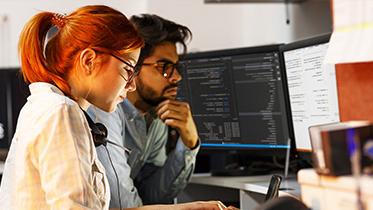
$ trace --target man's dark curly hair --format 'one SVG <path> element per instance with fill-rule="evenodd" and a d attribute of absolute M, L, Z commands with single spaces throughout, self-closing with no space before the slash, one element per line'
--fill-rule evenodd
<path fill-rule="evenodd" d="M 140 56 L 137 64 L 137 68 L 140 68 L 142 64 L 144 59 L 150 56 L 153 52 L 156 46 L 165 42 L 170 42 L 176 44 L 181 44 L 184 55 L 187 51 L 186 42 L 192 39 L 192 35 L 191 31 L 187 27 L 165 19 L 153 14 L 143 14 L 138 16 L 133 16 L 129 19 L 135 26 L 143 38 L 145 42 L 144 46 L 141 50 Z"/>

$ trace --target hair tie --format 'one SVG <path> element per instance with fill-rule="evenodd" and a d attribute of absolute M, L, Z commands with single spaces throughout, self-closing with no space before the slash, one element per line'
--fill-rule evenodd
<path fill-rule="evenodd" d="M 54 13 L 53 17 L 52 18 L 52 22 L 56 27 L 60 29 L 64 26 L 66 22 L 65 15 L 57 13 Z"/>

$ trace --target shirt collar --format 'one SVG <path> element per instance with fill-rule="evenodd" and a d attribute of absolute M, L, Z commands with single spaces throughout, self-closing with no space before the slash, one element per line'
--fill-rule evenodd
<path fill-rule="evenodd" d="M 147 115 L 151 114 L 149 115 L 151 116 L 147 116 L 152 118 L 151 122 L 152 121 L 158 118 L 154 110 L 149 113 L 150 112 L 144 113 L 140 112 L 128 99 L 125 99 L 124 102 L 121 103 L 125 113 L 127 114 L 125 115 L 128 120 L 134 120 L 135 118 L 139 118 L 139 117 L 145 120 L 146 120 Z"/>
<path fill-rule="evenodd" d="M 127 119 L 132 120 L 136 118 L 138 116 L 142 116 L 135 106 L 127 99 L 125 99 L 121 104 L 125 113 L 126 113 L 125 115 Z"/>
<path fill-rule="evenodd" d="M 32 95 L 35 94 L 39 93 L 52 92 L 60 95 L 64 95 L 64 94 L 60 89 L 53 85 L 49 83 L 43 82 L 34 82 L 36 83 L 31 83 L 29 86 L 30 92 Z"/>

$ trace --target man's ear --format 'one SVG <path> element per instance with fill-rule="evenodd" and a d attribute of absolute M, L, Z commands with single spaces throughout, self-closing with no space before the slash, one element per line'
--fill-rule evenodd
<path fill-rule="evenodd" d="M 93 49 L 89 48 L 85 48 L 80 54 L 79 60 L 79 64 L 82 70 L 84 70 L 80 73 L 83 73 L 88 76 L 92 74 L 94 66 L 95 59 L 97 58 L 97 54 L 96 53 Z"/>

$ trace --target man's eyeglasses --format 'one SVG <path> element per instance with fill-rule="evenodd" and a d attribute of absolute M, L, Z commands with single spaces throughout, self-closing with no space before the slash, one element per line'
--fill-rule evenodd
<path fill-rule="evenodd" d="M 179 70 L 179 71 L 184 69 L 185 65 L 182 63 L 176 62 L 178 63 L 173 63 L 169 61 L 159 61 L 155 63 L 144 63 L 141 65 L 146 66 L 152 66 L 156 68 L 158 72 L 159 72 L 167 79 L 171 78 L 173 74 L 175 69 Z"/>
<path fill-rule="evenodd" d="M 121 72 L 119 74 L 127 83 L 131 83 L 136 76 L 137 76 L 139 72 L 136 67 L 132 65 L 128 62 L 124 60 L 121 56 L 116 53 L 115 52 L 105 48 L 97 47 L 93 47 L 92 49 L 98 52 L 105 53 L 109 54 L 123 63 L 131 69 L 131 70 L 124 68 L 124 69 L 127 73 L 128 77 L 126 79 Z"/>

